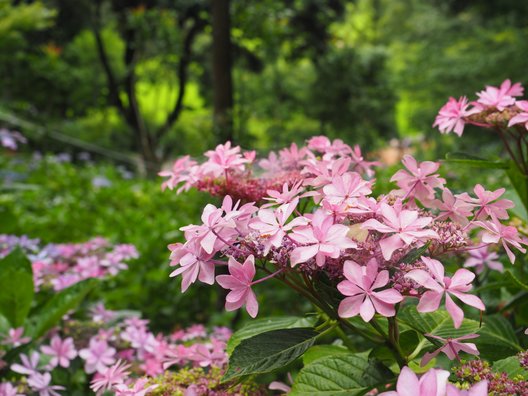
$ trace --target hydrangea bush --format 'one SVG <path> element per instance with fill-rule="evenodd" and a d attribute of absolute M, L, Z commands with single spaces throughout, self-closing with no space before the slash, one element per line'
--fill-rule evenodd
<path fill-rule="evenodd" d="M 508 210 L 515 204 L 504 197 L 505 189 L 491 190 L 477 183 L 470 191 L 451 191 L 439 173 L 440 162 L 420 161 L 409 155 L 403 156 L 403 167 L 392 176 L 393 190 L 373 196 L 377 163 L 367 161 L 357 146 L 353 148 L 341 141 L 320 136 L 310 139 L 305 147 L 291 146 L 258 160 L 255 153 L 227 143 L 205 153 L 205 160 L 201 163 L 187 156 L 176 161 L 172 169 L 159 174 L 168 178 L 162 186 L 180 193 L 193 187 L 221 198 L 221 204 L 206 204 L 199 223 L 183 227 L 185 242 L 170 244 L 172 277 L 181 276 L 183 293 L 195 282 L 218 285 L 227 291 L 225 307 L 228 311 L 244 308 L 253 319 L 259 315 L 259 288 L 283 285 L 312 303 L 315 311 L 304 318 L 259 318 L 234 334 L 228 345 L 229 363 L 223 379 L 225 383 L 283 368 L 302 357 L 304 367 L 297 373 L 292 386 L 281 384 L 293 395 L 333 394 L 442 395 L 484 395 L 498 388 L 491 375 L 463 375 L 466 365 L 452 374 L 444 369 L 476 359 L 524 395 L 528 374 L 521 360 L 527 316 L 514 314 L 525 303 L 528 288 L 523 277 L 527 239 L 513 224 Z M 465 118 L 438 120 L 441 129 L 461 131 Z M 507 89 L 519 92 L 519 85 Z M 477 114 L 468 110 L 463 117 Z M 462 99 L 456 106 L 467 106 Z"/>

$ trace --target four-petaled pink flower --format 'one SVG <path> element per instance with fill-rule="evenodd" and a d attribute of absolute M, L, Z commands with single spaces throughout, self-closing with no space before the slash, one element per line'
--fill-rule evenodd
<path fill-rule="evenodd" d="M 429 370 L 419 378 L 409 367 L 406 366 L 402 368 L 396 386 L 396 391 L 383 392 L 378 396 L 445 396 L 448 382 L 449 372 L 445 370 L 433 369 Z"/>
<path fill-rule="evenodd" d="M 398 213 L 395 208 L 383 202 L 380 207 L 380 212 L 383 217 L 383 223 L 375 219 L 370 219 L 363 223 L 362 228 L 392 235 L 379 241 L 383 256 L 386 260 L 390 260 L 394 251 L 417 241 L 439 238 L 436 232 L 425 227 L 431 223 L 432 217 L 419 217 L 418 211 L 401 210 Z"/>
<path fill-rule="evenodd" d="M 522 244 L 528 245 L 528 243 L 525 239 L 520 237 L 517 229 L 512 226 L 505 226 L 493 215 L 491 221 L 478 221 L 473 224 L 481 227 L 485 230 L 482 236 L 482 242 L 488 244 L 501 242 L 512 264 L 515 262 L 515 255 L 508 246 L 509 244 L 516 248 L 523 253 L 526 253 L 526 249 L 522 247 Z"/>
<path fill-rule="evenodd" d="M 458 198 L 474 207 L 478 207 L 479 208 L 475 216 L 475 220 L 480 220 L 493 215 L 500 219 L 508 219 L 509 217 L 507 210 L 514 207 L 514 203 L 511 201 L 506 199 L 496 200 L 505 193 L 505 189 L 503 188 L 498 189 L 495 191 L 487 191 L 482 185 L 478 184 L 474 188 L 474 192 L 477 198 L 472 198 L 468 193 L 464 193 L 457 195 Z"/>
<path fill-rule="evenodd" d="M 85 371 L 89 374 L 96 372 L 102 373 L 106 371 L 107 367 L 115 363 L 116 350 L 112 347 L 110 347 L 106 341 L 97 339 L 96 337 L 91 337 L 88 348 L 82 349 L 79 351 L 79 355 L 85 362 Z"/>
<path fill-rule="evenodd" d="M 227 311 L 232 311 L 241 308 L 244 304 L 249 315 L 253 318 L 257 316 L 258 310 L 258 303 L 255 294 L 251 288 L 253 279 L 256 273 L 254 262 L 254 256 L 250 255 L 242 265 L 232 257 L 229 258 L 228 264 L 228 268 L 230 275 L 218 275 L 216 278 L 217 283 L 222 287 L 231 290 L 226 297 L 225 307 Z"/>
<path fill-rule="evenodd" d="M 59 366 L 66 368 L 70 366 L 70 361 L 74 359 L 77 355 L 77 352 L 75 348 L 74 343 L 72 338 L 67 338 L 63 340 L 57 335 L 51 339 L 50 345 L 45 345 L 41 347 L 41 352 L 51 357 L 49 364 L 52 368 Z"/>
<path fill-rule="evenodd" d="M 466 121 L 465 118 L 480 111 L 474 108 L 468 110 L 469 104 L 466 97 L 461 97 L 457 100 L 451 96 L 448 101 L 440 110 L 432 127 L 438 127 L 440 132 L 444 134 L 454 131 L 460 137 L 463 133 Z"/>
<path fill-rule="evenodd" d="M 471 248 L 468 252 L 470 256 L 464 263 L 464 267 L 469 268 L 474 268 L 477 274 L 480 274 L 486 268 L 487 268 L 501 272 L 503 272 L 504 268 L 502 263 L 498 261 L 499 257 L 497 253 L 489 250 L 487 245 L 482 245 L 477 248 Z"/>
<path fill-rule="evenodd" d="M 460 360 L 458 353 L 461 351 L 467 352 L 466 353 L 478 356 L 479 352 L 475 344 L 473 343 L 464 343 L 460 341 L 462 341 L 477 338 L 480 336 L 477 334 L 470 334 L 463 336 L 455 338 L 449 338 L 445 339 L 441 337 L 429 334 L 425 334 L 426 337 L 435 339 L 441 341 L 444 345 L 441 347 L 430 353 L 425 353 L 421 361 L 421 366 L 425 366 L 430 361 L 440 353 L 443 352 L 451 360 L 457 359 Z"/>
<path fill-rule="evenodd" d="M 325 264 L 327 257 L 338 258 L 341 251 L 350 248 L 354 248 L 358 245 L 346 236 L 349 230 L 347 226 L 340 224 L 334 224 L 333 216 L 328 216 L 321 208 L 313 214 L 310 225 L 306 226 L 297 227 L 289 237 L 297 243 L 305 246 L 296 247 L 291 253 L 290 258 L 292 266 L 305 262 L 314 257 L 318 266 L 321 267 Z"/>
<path fill-rule="evenodd" d="M 518 109 L 522 111 L 521 112 L 510 119 L 509 124 L 508 122 L 508 127 L 519 124 L 524 124 L 524 127 L 528 129 L 528 101 L 524 100 L 522 101 L 517 101 L 515 104 Z"/>
<path fill-rule="evenodd" d="M 334 205 L 345 204 L 353 207 L 357 199 L 362 196 L 368 195 L 372 192 L 370 186 L 370 182 L 363 180 L 359 174 L 355 172 L 348 172 L 333 179 L 331 184 L 324 186 L 323 191 L 325 195 L 325 199 Z"/>
<path fill-rule="evenodd" d="M 417 308 L 418 312 L 432 312 L 438 309 L 442 299 L 445 293 L 445 301 L 446 309 L 452 318 L 454 323 L 455 328 L 459 328 L 462 323 L 464 316 L 463 310 L 456 305 L 450 295 L 455 296 L 463 302 L 482 311 L 486 309 L 479 297 L 467 293 L 472 287 L 471 283 L 476 275 L 467 269 L 458 269 L 455 273 L 452 278 L 446 277 L 444 271 L 444 266 L 437 260 L 422 256 L 421 260 L 425 264 L 429 271 L 418 269 L 412 270 L 404 276 L 410 279 L 429 290 L 424 293 L 421 297 Z"/>
<path fill-rule="evenodd" d="M 486 89 L 477 93 L 478 99 L 476 104 L 483 109 L 485 107 L 493 107 L 502 112 L 507 107 L 515 103 L 514 97 L 521 96 L 525 90 L 520 83 L 511 84 L 511 81 L 508 79 L 503 82 L 499 88 L 492 86 L 486 86 Z"/>
<path fill-rule="evenodd" d="M 400 188 L 405 192 L 408 197 L 415 197 L 421 200 L 429 200 L 434 199 L 434 188 L 442 188 L 446 181 L 437 174 L 433 174 L 439 169 L 440 164 L 436 162 L 426 161 L 418 163 L 415 158 L 410 155 L 405 155 L 402 160 L 402 162 L 408 171 L 402 169 L 395 173 L 390 180 L 395 181 Z"/>
<path fill-rule="evenodd" d="M 285 204 L 274 210 L 270 209 L 261 209 L 258 213 L 258 219 L 250 224 L 250 227 L 258 231 L 264 239 L 264 255 L 267 255 L 272 246 L 276 247 L 280 247 L 287 232 L 298 226 L 305 225 L 309 222 L 305 217 L 296 217 L 288 223 L 287 222 L 289 218 L 295 210 L 298 203 L 298 199 L 288 204 Z"/>
<path fill-rule="evenodd" d="M 369 322 L 373 317 L 376 312 L 386 317 L 391 317 L 395 315 L 395 310 L 394 305 L 402 301 L 403 297 L 399 292 L 394 289 L 389 289 L 378 291 L 374 291 L 386 286 L 389 281 L 389 274 L 387 270 L 383 270 L 378 273 L 378 267 L 374 258 L 365 266 L 361 266 L 352 261 L 346 261 L 343 268 L 343 272 L 346 279 L 341 282 L 337 285 L 338 290 L 347 297 L 341 301 L 338 310 L 339 317 L 347 318 L 355 316 L 359 314 L 365 322 Z"/>

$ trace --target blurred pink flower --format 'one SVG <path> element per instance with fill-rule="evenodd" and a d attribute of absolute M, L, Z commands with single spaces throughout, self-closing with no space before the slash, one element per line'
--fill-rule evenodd
<path fill-rule="evenodd" d="M 144 396 L 148 394 L 159 386 L 158 384 L 150 385 L 145 388 L 145 386 L 148 382 L 148 378 L 140 378 L 135 382 L 131 388 L 124 384 L 118 384 L 113 388 L 116 396 Z"/>
<path fill-rule="evenodd" d="M 94 336 L 90 340 L 88 348 L 82 349 L 79 351 L 79 355 L 85 362 L 85 371 L 89 374 L 96 372 L 96 371 L 101 373 L 106 371 L 107 367 L 115 363 L 115 357 L 116 351 L 112 346 L 111 348 L 105 340 L 97 340 Z"/>
<path fill-rule="evenodd" d="M 23 327 L 19 327 L 17 328 L 13 328 L 9 329 L 8 334 L 2 341 L 2 344 L 6 345 L 10 345 L 14 347 L 17 347 L 23 344 L 25 344 L 32 340 L 31 339 L 30 337 L 23 337 L 24 329 Z"/>
<path fill-rule="evenodd" d="M 486 268 L 487 268 L 501 272 L 503 272 L 504 268 L 501 262 L 498 260 L 499 258 L 498 254 L 494 252 L 489 250 L 488 245 L 482 245 L 479 247 L 468 250 L 470 257 L 464 262 L 464 267 L 469 268 L 474 268 L 477 274 L 479 274 Z"/>
<path fill-rule="evenodd" d="M 433 127 L 438 127 L 440 132 L 445 134 L 454 131 L 459 137 L 463 134 L 465 123 L 466 123 L 465 118 L 480 111 L 474 108 L 468 109 L 469 104 L 466 97 L 461 97 L 457 100 L 451 96 L 447 103 L 440 109 L 433 125 Z"/>
<path fill-rule="evenodd" d="M 180 265 L 180 267 L 170 273 L 169 277 L 174 277 L 182 274 L 181 291 L 185 292 L 192 283 L 196 282 L 197 279 L 204 283 L 212 285 L 214 283 L 215 267 L 214 263 L 209 261 L 215 256 L 204 251 L 197 241 L 192 240 L 184 245 L 180 243 L 168 245 L 171 252 L 170 258 L 171 260 L 170 266 Z"/>
<path fill-rule="evenodd" d="M 244 304 L 249 315 L 253 318 L 257 316 L 258 310 L 258 303 L 255 294 L 251 288 L 253 279 L 256 273 L 253 255 L 250 255 L 243 264 L 238 263 L 233 257 L 229 257 L 228 266 L 230 275 L 218 275 L 216 278 L 217 283 L 222 287 L 231 290 L 226 297 L 225 307 L 227 311 L 232 311 L 241 308 Z"/>
<path fill-rule="evenodd" d="M 118 360 L 115 364 L 107 368 L 102 372 L 96 374 L 91 382 L 90 388 L 99 395 L 101 395 L 106 391 L 111 390 L 115 385 L 124 383 L 125 379 L 127 379 L 130 374 L 128 370 L 131 366 L 120 360 Z"/>
<path fill-rule="evenodd" d="M 202 166 L 204 172 L 212 174 L 214 177 L 218 177 L 224 174 L 228 170 L 238 170 L 240 171 L 244 169 L 244 164 L 250 162 L 240 154 L 240 147 L 238 146 L 231 148 L 231 142 L 227 141 L 224 145 L 220 144 L 214 150 L 210 150 L 205 153 L 205 156 L 209 159 Z"/>
<path fill-rule="evenodd" d="M 29 356 L 25 354 L 21 353 L 20 357 L 22 364 L 16 364 L 11 365 L 11 370 L 20 374 L 29 375 L 33 374 L 38 372 L 38 366 L 40 359 L 40 354 L 34 350 Z"/>
<path fill-rule="evenodd" d="M 45 345 L 41 347 L 41 352 L 51 357 L 49 364 L 52 368 L 59 366 L 66 368 L 70 366 L 70 361 L 74 359 L 77 356 L 77 352 L 75 348 L 74 343 L 72 338 L 61 339 L 59 336 L 55 335 L 51 340 L 50 345 Z"/>
<path fill-rule="evenodd" d="M 466 225 L 468 222 L 468 217 L 471 217 L 473 213 L 472 210 L 473 206 L 458 197 L 455 197 L 449 189 L 445 188 L 442 192 L 442 200 L 434 200 L 430 202 L 430 206 L 437 208 L 440 212 L 436 220 L 443 220 L 450 219 L 462 225 Z"/>
<path fill-rule="evenodd" d="M 4 382 L 0 383 L 0 396 L 24 396 L 23 394 L 19 394 L 17 388 L 18 387 L 13 386 L 10 382 Z"/>
<path fill-rule="evenodd" d="M 56 390 L 65 390 L 64 386 L 55 385 L 51 385 L 52 378 L 50 373 L 46 372 L 47 373 L 34 373 L 28 377 L 27 382 L 30 387 L 33 391 L 38 392 L 39 396 L 61 396 Z"/>
<path fill-rule="evenodd" d="M 521 96 L 525 90 L 520 83 L 511 84 L 511 80 L 507 79 L 502 83 L 500 87 L 486 86 L 486 89 L 477 93 L 478 98 L 477 103 L 482 109 L 486 107 L 493 107 L 502 112 L 508 106 L 515 104 L 515 100 L 514 97 Z"/>
<path fill-rule="evenodd" d="M 446 396 L 488 396 L 488 383 L 485 379 L 473 385 L 470 389 L 466 390 L 462 390 L 458 389 L 455 385 L 449 384 L 447 386 L 447 391 Z"/>
<path fill-rule="evenodd" d="M 517 101 L 515 104 L 518 109 L 522 111 L 521 112 L 510 119 L 509 124 L 508 122 L 508 127 L 519 124 L 524 124 L 524 128 L 528 128 L 528 101 L 524 100 L 522 101 Z"/>
<path fill-rule="evenodd" d="M 338 205 L 343 203 L 353 207 L 358 197 L 369 195 L 372 191 L 370 182 L 362 179 L 362 178 L 357 172 L 348 172 L 333 179 L 331 184 L 327 184 L 323 189 L 325 199 L 332 204 Z"/>
<path fill-rule="evenodd" d="M 411 279 L 428 290 L 421 297 L 417 308 L 418 312 L 433 312 L 438 309 L 444 294 L 446 309 L 452 318 L 454 323 L 455 328 L 459 328 L 462 323 L 464 316 L 463 310 L 456 305 L 452 299 L 451 295 L 455 296 L 465 303 L 482 311 L 486 309 L 479 297 L 466 293 L 472 288 L 471 283 L 476 275 L 465 269 L 458 269 L 455 273 L 452 278 L 444 276 L 444 266 L 437 260 L 422 256 L 421 260 L 427 267 L 429 272 L 419 269 L 412 270 L 404 276 Z"/>
<path fill-rule="evenodd" d="M 395 315 L 395 310 L 394 305 L 402 301 L 403 297 L 399 292 L 394 289 L 387 289 L 380 291 L 374 291 L 387 285 L 389 281 L 389 275 L 388 271 L 384 270 L 378 273 L 378 267 L 374 258 L 365 266 L 361 266 L 352 261 L 346 261 L 343 268 L 343 272 L 346 279 L 337 285 L 338 290 L 344 295 L 348 297 L 341 301 L 338 310 L 339 317 L 347 318 L 355 316 L 359 314 L 365 322 L 369 322 L 373 317 L 376 312 L 386 317 L 390 317 Z"/>
<path fill-rule="evenodd" d="M 478 356 L 479 352 L 475 344 L 471 343 L 462 343 L 461 341 L 472 339 L 479 337 L 479 334 L 470 334 L 455 338 L 449 338 L 445 339 L 441 337 L 429 334 L 425 334 L 426 337 L 436 339 L 445 344 L 431 353 L 425 353 L 421 361 L 421 366 L 425 366 L 435 357 L 441 352 L 447 355 L 450 360 L 457 358 L 459 361 L 458 351 L 463 351 L 469 354 Z"/>

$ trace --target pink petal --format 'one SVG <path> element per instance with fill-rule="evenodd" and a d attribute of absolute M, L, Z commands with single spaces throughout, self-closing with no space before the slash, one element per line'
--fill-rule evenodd
<path fill-rule="evenodd" d="M 338 310 L 338 315 L 343 318 L 353 317 L 359 314 L 362 303 L 365 298 L 365 295 L 356 295 L 358 296 L 348 297 L 341 301 Z"/>
<path fill-rule="evenodd" d="M 451 298 L 447 292 L 446 294 L 446 301 L 445 303 L 446 309 L 452 318 L 454 323 L 454 327 L 458 329 L 461 326 L 464 316 L 463 310 L 456 305 Z"/>
<path fill-rule="evenodd" d="M 460 299 L 460 300 L 466 304 L 476 308 L 482 311 L 485 311 L 485 306 L 480 298 L 474 295 L 452 291 L 448 290 L 450 291 L 447 292 L 455 296 Z"/>
<path fill-rule="evenodd" d="M 360 315 L 365 322 L 369 322 L 373 317 L 375 313 L 375 310 L 373 305 L 369 297 L 366 297 L 364 302 L 361 304 L 360 311 Z"/>
<path fill-rule="evenodd" d="M 437 310 L 440 304 L 442 297 L 444 293 L 435 291 L 426 291 L 422 296 L 417 307 L 417 311 L 422 313 L 429 312 L 433 312 Z"/>
<path fill-rule="evenodd" d="M 291 265 L 294 266 L 297 264 L 306 262 L 317 254 L 318 250 L 318 245 L 313 245 L 309 246 L 305 246 L 299 247 L 294 249 L 290 255 Z"/>
<path fill-rule="evenodd" d="M 402 368 L 402 369 L 397 382 L 397 392 L 398 396 L 417 396 L 417 392 L 420 388 L 418 379 L 415 373 L 409 368 L 406 366 Z"/>

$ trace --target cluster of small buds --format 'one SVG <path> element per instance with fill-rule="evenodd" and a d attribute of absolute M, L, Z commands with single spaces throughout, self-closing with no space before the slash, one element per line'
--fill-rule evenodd
<path fill-rule="evenodd" d="M 179 369 L 183 367 L 217 367 L 224 369 L 227 362 L 226 343 L 231 335 L 230 329 L 223 327 L 217 327 L 208 332 L 203 325 L 194 325 L 187 328 L 175 330 L 171 335 L 153 334 L 148 327 L 148 321 L 126 313 L 107 310 L 101 302 L 91 310 L 91 316 L 87 322 L 72 321 L 66 317 L 60 327 L 51 330 L 47 336 L 31 345 L 33 349 L 20 354 L 18 359 L 8 368 L 13 372 L 23 376 L 15 382 L 5 382 L 0 386 L 9 387 L 26 394 L 59 395 L 58 391 L 65 390 L 62 385 L 52 384 L 53 373 L 55 369 L 65 370 L 80 366 L 74 360 L 80 361 L 86 374 L 92 377 L 91 389 L 98 394 L 109 391 L 116 395 L 146 395 L 155 389 L 157 385 L 147 384 L 149 379 L 161 375 L 167 370 Z M 14 348 L 32 340 L 23 337 L 24 328 L 12 330 L 2 342 L 4 346 Z"/>
<path fill-rule="evenodd" d="M 522 367 L 526 370 L 528 370 L 528 350 L 518 353 L 517 357 L 518 357 L 521 367 Z"/>
<path fill-rule="evenodd" d="M 528 388 L 528 381 L 521 378 L 510 378 L 507 373 L 493 371 L 491 365 L 486 361 L 478 359 L 464 362 L 459 366 L 453 369 L 455 375 L 462 383 L 469 384 L 473 384 L 485 380 L 488 382 L 488 388 L 489 394 L 500 396 L 519 395 L 525 395 Z"/>
<path fill-rule="evenodd" d="M 314 283 L 328 278 L 344 297 L 337 312 L 342 318 L 357 316 L 368 322 L 377 314 L 387 317 L 395 316 L 397 305 L 411 298 L 419 298 L 418 312 L 434 312 L 443 302 L 457 329 L 464 319 L 463 307 L 469 306 L 482 311 L 486 310 L 483 302 L 470 292 L 476 274 L 462 267 L 449 276 L 442 262 L 447 256 L 460 257 L 467 253 L 474 259 L 466 261 L 466 267 L 478 269 L 484 265 L 491 269 L 498 269 L 493 257 L 480 250 L 502 246 L 512 263 L 516 259 L 511 247 L 526 253 L 527 240 L 512 226 L 503 224 L 513 203 L 503 197 L 504 189 L 489 191 L 477 184 L 472 193 L 453 194 L 446 186 L 447 182 L 438 172 L 440 164 L 428 161 L 420 162 L 408 154 L 403 159 L 404 168 L 397 171 L 390 180 L 396 184 L 396 188 L 385 195 L 373 196 L 374 175 L 372 164 L 364 161 L 359 148 L 353 149 L 341 141 L 331 141 L 325 137 L 316 137 L 309 140 L 306 147 L 293 146 L 280 152 L 280 156 L 272 153 L 260 164 L 269 172 L 295 171 L 302 177 L 284 185 L 281 190 L 267 190 L 265 196 L 253 202 L 237 201 L 227 194 L 219 207 L 209 204 L 204 208 L 200 224 L 183 226 L 185 242 L 171 245 L 171 266 L 176 267 L 171 276 L 182 276 L 182 292 L 197 281 L 209 284 L 217 283 L 229 291 L 225 304 L 227 311 L 244 307 L 253 318 L 258 314 L 258 301 L 254 291 L 259 283 L 274 278 L 301 292 L 315 293 Z M 239 148 L 226 144 L 206 154 L 207 162 L 196 166 L 220 184 L 227 182 L 230 172 L 247 172 L 248 159 Z M 189 188 L 196 183 L 197 173 L 189 176 L 189 168 L 181 165 L 190 161 L 186 158 L 178 160 L 167 186 Z M 229 274 L 215 276 L 215 267 L 227 264 Z M 251 161 L 258 162 L 252 155 Z"/>
<path fill-rule="evenodd" d="M 0 235 L 0 257 L 4 257 L 17 247 L 21 248 L 31 261 L 34 277 L 35 289 L 52 288 L 56 291 L 63 289 L 88 278 L 101 278 L 115 275 L 119 272 L 128 268 L 126 261 L 140 257 L 134 245 L 125 244 L 113 245 L 106 239 L 97 237 L 84 243 L 54 244 L 49 244 L 41 247 L 38 239 L 30 239 L 26 236 Z"/>

